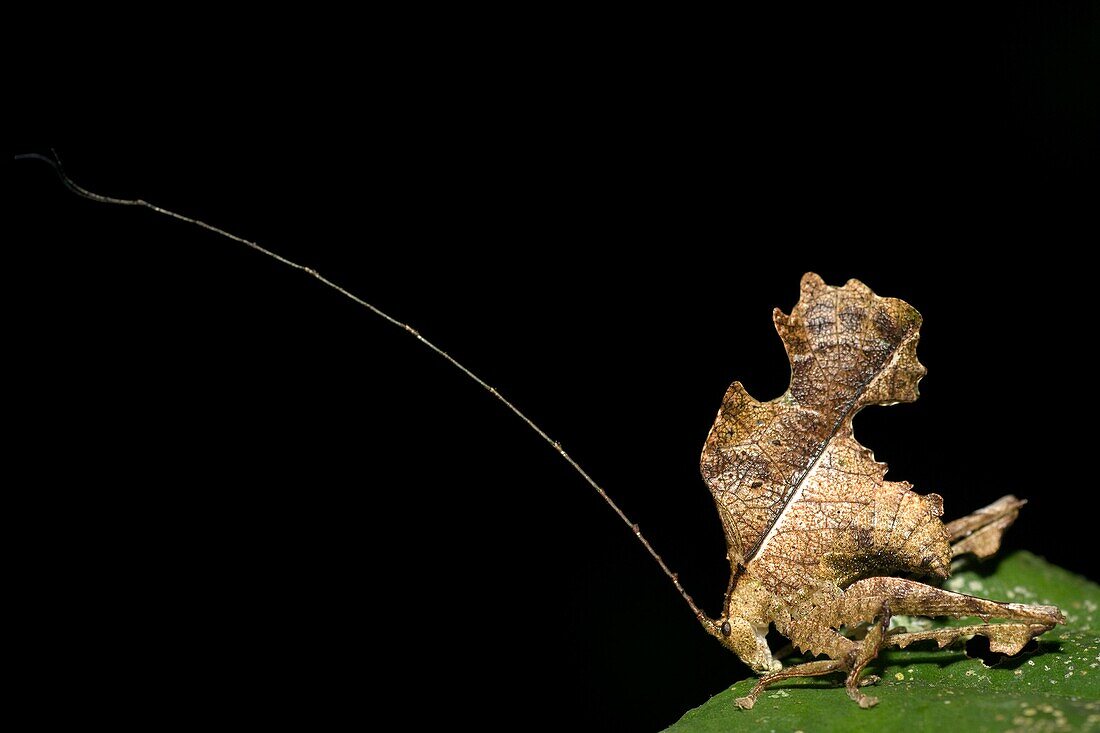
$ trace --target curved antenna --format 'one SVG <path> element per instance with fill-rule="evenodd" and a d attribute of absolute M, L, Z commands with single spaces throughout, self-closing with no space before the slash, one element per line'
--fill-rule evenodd
<path fill-rule="evenodd" d="M 498 391 L 445 351 L 424 337 L 410 325 L 395 318 L 325 277 L 315 270 L 288 259 L 256 243 L 204 222 L 163 208 L 140 199 L 122 199 L 98 194 L 82 187 L 71 180 L 65 172 L 55 150 L 53 158 L 37 153 L 15 154 L 14 160 L 39 160 L 51 166 L 67 189 L 79 196 L 100 203 L 143 207 L 165 216 L 202 228 L 244 245 L 287 266 L 305 273 L 388 322 L 404 330 L 463 373 L 502 403 L 549 445 L 590 485 L 632 531 L 634 535 L 671 581 L 704 628 L 715 637 L 720 633 L 717 624 L 702 611 L 682 586 L 676 573 L 672 572 L 643 535 L 638 524 L 632 522 L 596 481 L 554 440 L 524 413 Z"/>

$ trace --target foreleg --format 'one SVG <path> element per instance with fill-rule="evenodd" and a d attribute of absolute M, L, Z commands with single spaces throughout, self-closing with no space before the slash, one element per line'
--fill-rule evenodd
<path fill-rule="evenodd" d="M 743 709 L 751 709 L 755 704 L 757 697 L 768 687 L 783 680 L 798 677 L 818 676 L 846 670 L 842 660 L 823 660 L 804 663 L 767 674 L 759 680 L 748 695 L 735 700 L 736 705 Z"/>

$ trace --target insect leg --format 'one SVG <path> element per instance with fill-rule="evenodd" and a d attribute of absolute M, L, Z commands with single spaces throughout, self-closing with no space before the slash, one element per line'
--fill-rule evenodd
<path fill-rule="evenodd" d="M 872 684 L 878 680 L 877 676 L 872 676 L 861 682 L 860 677 L 867 663 L 876 657 L 883 644 L 886 630 L 892 617 L 888 603 L 883 608 L 877 620 L 869 629 L 861 643 L 853 653 L 845 685 L 848 696 L 862 708 L 868 708 L 878 704 L 878 698 L 864 694 L 859 688 L 867 684 Z"/>
<path fill-rule="evenodd" d="M 1049 630 L 1049 626 L 1042 624 L 1005 623 L 994 625 L 985 624 L 946 628 L 920 632 L 906 632 L 887 635 L 882 646 L 905 648 L 911 643 L 935 639 L 940 649 L 964 637 L 975 635 L 983 635 L 990 639 L 991 650 L 1003 653 L 1012 653 L 1011 650 L 1023 647 L 1032 638 Z"/>
<path fill-rule="evenodd" d="M 985 558 L 994 554 L 999 548 L 1003 533 L 1016 519 L 1020 509 L 1027 502 L 1008 495 L 987 506 L 959 519 L 950 522 L 945 527 L 951 541 L 952 556 L 957 557 L 971 552 L 979 558 Z"/>
<path fill-rule="evenodd" d="M 823 660 L 805 663 L 764 675 L 756 684 L 748 695 L 736 699 L 737 706 L 743 709 L 751 709 L 754 705 L 759 694 L 768 687 L 783 680 L 798 677 L 818 676 L 845 670 L 844 662 L 836 660 Z"/>
<path fill-rule="evenodd" d="M 847 588 L 837 602 L 837 616 L 847 624 L 878 618 L 886 606 L 895 614 L 909 615 L 965 617 L 977 616 L 986 621 L 990 618 L 999 618 L 1018 623 L 1004 624 L 984 624 L 976 627 L 970 633 L 978 633 L 989 638 L 992 650 L 1008 654 L 1018 653 L 1029 639 L 1048 630 L 1058 623 L 1065 623 L 1065 618 L 1056 607 L 998 602 L 944 590 L 906 579 L 891 577 L 875 577 L 860 581 Z M 891 646 L 900 640 L 888 637 Z M 917 637 L 908 637 L 912 642 Z"/>

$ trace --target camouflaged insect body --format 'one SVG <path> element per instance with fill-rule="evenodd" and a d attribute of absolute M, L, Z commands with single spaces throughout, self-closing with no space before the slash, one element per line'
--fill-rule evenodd
<path fill-rule="evenodd" d="M 890 613 L 999 617 L 1019 623 L 981 626 L 994 648 L 1012 653 L 1062 618 L 1053 607 L 1003 604 L 953 593 L 894 576 L 900 574 L 946 579 L 952 557 L 968 552 L 987 557 L 998 549 L 1002 532 L 1012 523 L 1023 503 L 1011 496 L 946 526 L 941 521 L 944 500 L 937 494 L 917 495 L 909 483 L 885 481 L 887 467 L 853 437 L 852 419 L 863 407 L 917 400 L 919 379 L 927 372 L 916 356 L 922 316 L 903 300 L 879 297 L 857 280 L 832 288 L 812 273 L 802 279 L 800 300 L 789 316 L 776 309 L 773 318 L 791 363 L 791 385 L 781 397 L 764 404 L 750 397 L 739 382 L 731 384 L 702 452 L 701 472 L 715 499 L 726 537 L 732 579 L 721 619 L 704 626 L 764 677 L 754 694 L 738 702 L 748 708 L 765 685 L 786 677 L 848 671 L 848 693 L 865 708 L 876 701 L 858 691 L 860 671 L 882 646 L 903 645 L 914 640 L 884 633 Z M 801 650 L 830 659 L 786 670 L 772 656 L 764 637 L 771 622 Z M 858 642 L 838 633 L 841 626 L 876 621 L 881 628 Z"/>

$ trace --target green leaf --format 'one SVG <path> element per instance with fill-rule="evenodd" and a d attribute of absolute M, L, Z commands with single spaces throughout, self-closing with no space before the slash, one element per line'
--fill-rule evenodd
<path fill-rule="evenodd" d="M 944 586 L 950 589 L 997 600 L 1059 605 L 1068 621 L 1040 637 L 1038 652 L 1007 659 L 992 668 L 966 656 L 964 648 L 887 650 L 867 670 L 883 678 L 872 690 L 880 703 L 872 709 L 861 709 L 846 697 L 840 676 L 793 680 L 765 690 L 752 710 L 738 710 L 733 700 L 748 693 L 756 679 L 745 679 L 685 715 L 667 730 L 680 733 L 700 731 L 803 731 L 815 733 L 868 730 L 983 732 L 1013 730 L 1088 730 L 1100 723 L 1100 586 L 1027 552 L 1016 552 L 996 562 L 990 561 L 956 573 Z"/>

